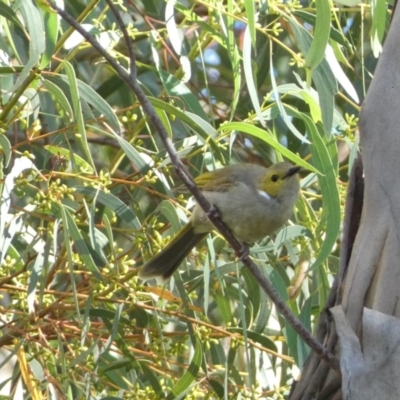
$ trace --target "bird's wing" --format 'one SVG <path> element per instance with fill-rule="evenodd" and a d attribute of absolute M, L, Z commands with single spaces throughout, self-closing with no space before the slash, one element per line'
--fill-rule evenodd
<path fill-rule="evenodd" d="M 204 173 L 195 178 L 195 183 L 201 190 L 205 191 L 224 192 L 228 190 L 237 183 L 235 176 L 228 174 L 222 169 L 212 171 Z"/>

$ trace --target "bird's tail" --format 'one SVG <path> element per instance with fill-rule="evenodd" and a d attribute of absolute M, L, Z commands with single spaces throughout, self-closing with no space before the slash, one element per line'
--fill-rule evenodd
<path fill-rule="evenodd" d="M 184 259 L 189 253 L 208 233 L 195 233 L 192 225 L 190 222 L 182 228 L 167 246 L 144 265 L 139 272 L 139 278 L 142 279 L 148 280 L 153 278 L 165 280 L 169 279 Z"/>

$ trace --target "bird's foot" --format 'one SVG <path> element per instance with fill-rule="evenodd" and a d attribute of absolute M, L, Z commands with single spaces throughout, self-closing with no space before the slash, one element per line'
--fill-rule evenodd
<path fill-rule="evenodd" d="M 244 261 L 247 259 L 248 259 L 250 252 L 248 244 L 244 243 L 243 242 L 239 252 L 239 261 L 243 262 Z"/>
<path fill-rule="evenodd" d="M 209 211 L 203 213 L 203 215 L 201 218 L 202 220 L 206 220 L 210 218 L 220 218 L 221 220 L 221 215 L 217 207 L 211 204 L 211 207 Z"/>

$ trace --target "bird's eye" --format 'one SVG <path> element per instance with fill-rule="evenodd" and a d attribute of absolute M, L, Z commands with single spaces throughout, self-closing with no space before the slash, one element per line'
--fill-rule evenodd
<path fill-rule="evenodd" d="M 279 176 L 275 174 L 271 176 L 271 180 L 274 182 L 277 182 L 279 178 Z"/>

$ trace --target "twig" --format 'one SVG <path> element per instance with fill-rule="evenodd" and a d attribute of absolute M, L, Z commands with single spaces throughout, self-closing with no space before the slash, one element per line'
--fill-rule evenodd
<path fill-rule="evenodd" d="M 73 17 L 50 1 L 49 3 L 65 21 L 77 30 L 108 62 L 131 89 L 158 133 L 169 155 L 177 174 L 202 208 L 207 214 L 210 220 L 224 237 L 244 264 L 254 276 L 262 288 L 271 299 L 280 313 L 284 316 L 286 320 L 311 348 L 316 353 L 329 364 L 332 369 L 340 371 L 338 360 L 307 330 L 298 317 L 294 315 L 275 289 L 262 273 L 255 263 L 249 258 L 248 253 L 233 235 L 227 226 L 223 223 L 215 209 L 206 199 L 197 187 L 181 161 L 161 121 L 158 117 L 151 103 L 137 81 L 136 57 L 130 38 L 119 12 L 111 0 L 105 0 L 114 14 L 118 24 L 124 36 L 126 43 L 130 60 L 130 75 L 126 72 L 96 40 L 92 35 L 85 31 Z"/>

